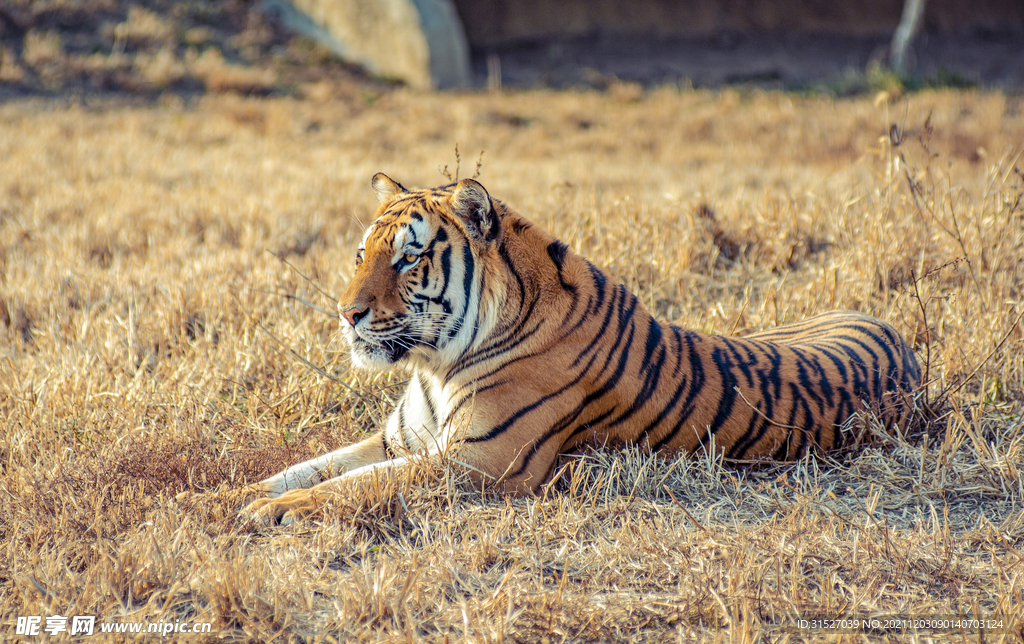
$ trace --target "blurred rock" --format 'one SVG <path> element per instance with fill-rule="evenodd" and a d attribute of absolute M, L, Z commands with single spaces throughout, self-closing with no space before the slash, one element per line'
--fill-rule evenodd
<path fill-rule="evenodd" d="M 468 47 L 461 22 L 450 0 L 292 0 L 263 0 L 262 7 L 264 12 L 275 17 L 285 27 L 320 42 L 344 60 L 360 64 L 373 74 L 401 80 L 414 87 L 425 89 L 441 89 L 467 87 L 471 82 Z"/>

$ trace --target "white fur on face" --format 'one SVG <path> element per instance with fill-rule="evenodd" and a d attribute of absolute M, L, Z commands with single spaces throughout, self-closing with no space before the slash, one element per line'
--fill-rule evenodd
<path fill-rule="evenodd" d="M 367 229 L 361 241 L 359 246 L 359 250 L 365 249 L 366 243 L 375 228 L 376 222 L 372 222 Z"/>
<path fill-rule="evenodd" d="M 392 265 L 396 264 L 407 254 L 417 255 L 421 254 L 427 245 L 430 226 L 425 220 L 412 220 L 401 227 L 396 233 L 392 244 L 393 250 Z"/>

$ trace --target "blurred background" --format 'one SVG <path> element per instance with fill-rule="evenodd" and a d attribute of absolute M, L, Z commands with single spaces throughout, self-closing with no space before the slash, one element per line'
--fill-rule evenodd
<path fill-rule="evenodd" d="M 173 2 L 168 0 L 3 0 L 0 4 L 0 100 L 29 95 L 128 93 L 158 96 L 166 92 L 185 97 L 206 91 L 266 95 L 316 91 L 309 83 L 337 83 L 354 78 L 407 83 L 417 88 L 503 87 L 605 88 L 616 82 L 699 87 L 744 83 L 771 88 L 822 90 L 840 96 L 881 87 L 984 86 L 1015 92 L 1024 85 L 1024 3 L 1019 0 L 865 0 L 851 4 L 819 0 L 638 0 L 626 3 L 603 0 L 222 0 Z M 894 38 L 903 19 L 905 26 L 902 60 L 894 61 Z"/>

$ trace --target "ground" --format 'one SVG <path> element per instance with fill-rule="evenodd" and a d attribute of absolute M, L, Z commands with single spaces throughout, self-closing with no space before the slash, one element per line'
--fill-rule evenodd
<path fill-rule="evenodd" d="M 5 135 L 0 152 L 2 394 L 0 573 L 1 620 L 13 628 L 19 615 L 97 615 L 103 620 L 209 622 L 227 640 L 313 639 L 316 632 L 349 639 L 561 641 L 706 637 L 732 641 L 835 639 L 828 631 L 798 630 L 801 616 L 981 616 L 1004 620 L 987 641 L 1019 640 L 1024 503 L 1021 478 L 1023 181 L 1017 166 L 1024 118 L 1001 93 L 926 91 L 892 103 L 868 97 L 840 100 L 757 91 L 533 92 L 434 95 L 394 88 L 347 99 L 204 97 L 192 105 L 102 106 L 15 101 L 0 108 Z M 229 500 L 175 495 L 235 489 L 304 457 L 356 439 L 377 425 L 399 393 L 405 374 L 368 375 L 350 370 L 335 319 L 300 303 L 304 300 L 329 311 L 352 271 L 355 245 L 375 206 L 368 180 L 378 170 L 416 187 L 444 182 L 440 170 L 470 174 L 479 160 L 483 185 L 626 282 L 658 316 L 703 331 L 744 333 L 840 306 L 866 311 L 893 322 L 914 344 L 930 380 L 915 421 L 896 436 L 881 435 L 865 417 L 850 426 L 865 443 L 847 452 L 788 465 L 743 466 L 701 456 L 665 461 L 634 453 L 601 453 L 571 462 L 551 489 L 536 498 L 506 499 L 471 489 L 449 470 L 425 469 L 413 477 L 353 491 L 298 527 L 261 529 L 239 521 Z"/>
<path fill-rule="evenodd" d="M 211 624 L 210 641 L 861 641 L 979 641 L 972 621 L 941 630 L 919 622 L 906 632 L 885 617 L 989 619 L 986 642 L 1020 642 L 1024 535 L 1024 323 L 1024 174 L 1024 117 L 1014 96 L 998 91 L 885 87 L 840 99 L 829 93 L 788 93 L 745 86 L 695 90 L 677 85 L 650 88 L 607 77 L 595 88 L 420 93 L 370 79 L 340 65 L 284 86 L 258 65 L 226 55 L 215 65 L 184 68 L 178 85 L 96 91 L 88 74 L 48 89 L 18 86 L 0 107 L 0 494 L 0 639 L 17 639 L 18 617 L 94 615 L 100 624 Z M 450 468 L 425 466 L 408 476 L 350 489 L 297 527 L 260 528 L 239 519 L 231 491 L 311 455 L 363 437 L 388 413 L 407 375 L 352 371 L 332 310 L 354 268 L 354 250 L 376 204 L 368 179 L 379 170 L 412 187 L 477 173 L 485 187 L 625 282 L 660 318 L 705 332 L 746 333 L 835 308 L 859 309 L 890 321 L 913 343 L 928 379 L 913 420 L 890 436 L 867 415 L 852 420 L 850 449 L 789 464 L 732 464 L 707 454 L 664 460 L 633 451 L 603 451 L 567 461 L 551 486 L 536 497 L 510 499 L 475 489 Z M 815 621 L 815 617 L 879 620 L 869 625 Z M 129 635 L 107 634 L 88 641 L 124 641 Z"/>

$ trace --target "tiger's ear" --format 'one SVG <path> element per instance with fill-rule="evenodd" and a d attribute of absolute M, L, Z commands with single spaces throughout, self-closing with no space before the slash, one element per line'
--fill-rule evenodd
<path fill-rule="evenodd" d="M 407 192 L 406 188 L 399 184 L 383 173 L 377 173 L 372 177 L 371 184 L 375 192 L 380 203 L 383 203 L 396 195 Z"/>
<path fill-rule="evenodd" d="M 500 235 L 501 229 L 500 219 L 486 190 L 480 183 L 472 179 L 462 179 L 456 186 L 450 199 L 453 212 L 462 222 L 468 233 L 477 241 L 484 243 L 488 243 L 496 241 Z"/>

